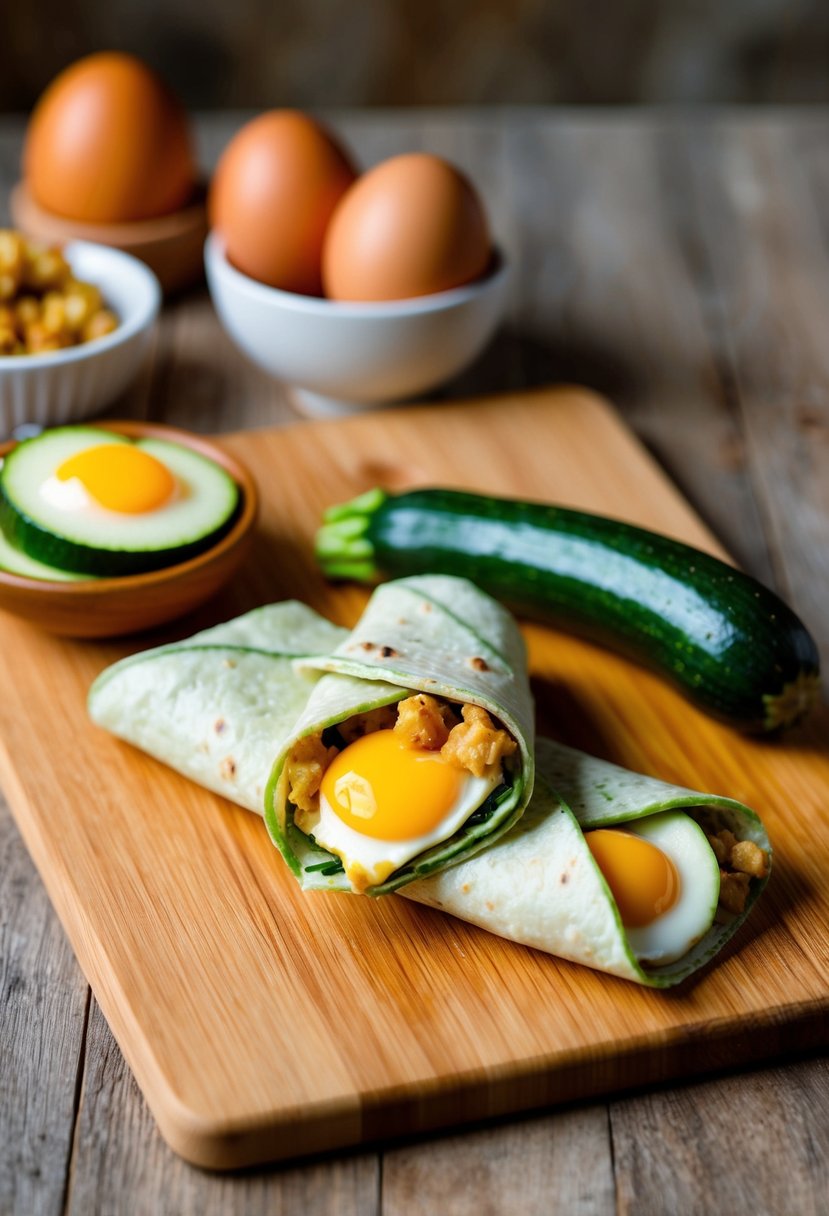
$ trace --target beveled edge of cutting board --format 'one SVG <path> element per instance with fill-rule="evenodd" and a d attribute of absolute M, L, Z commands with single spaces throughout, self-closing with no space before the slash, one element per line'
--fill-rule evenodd
<path fill-rule="evenodd" d="M 529 1058 L 520 1065 L 454 1075 L 449 1093 L 443 1081 L 382 1089 L 365 1096 L 272 1111 L 244 1124 L 226 1124 L 203 1117 L 180 1102 L 170 1088 L 155 1093 L 140 1085 L 163 1137 L 170 1148 L 190 1164 L 207 1170 L 225 1171 L 312 1157 L 337 1149 L 361 1148 L 465 1129 L 507 1116 L 532 1113 L 574 1102 L 635 1091 L 660 1083 L 708 1077 L 760 1061 L 765 1063 L 826 1045 L 829 1030 L 825 1001 L 795 1003 L 786 1009 L 785 1023 L 779 1010 L 745 1019 L 739 1028 L 725 1020 L 700 1023 L 689 1031 L 666 1037 L 656 1054 L 651 1036 L 631 1040 L 622 1053 L 613 1041 L 598 1044 L 586 1070 L 583 1052 L 570 1051 L 549 1057 Z"/>

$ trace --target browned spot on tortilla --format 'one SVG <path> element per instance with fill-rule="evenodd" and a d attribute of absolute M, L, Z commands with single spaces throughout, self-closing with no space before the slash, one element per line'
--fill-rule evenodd
<path fill-rule="evenodd" d="M 385 645 L 381 648 L 381 656 L 384 658 L 399 657 L 399 652 L 392 647 Z"/>
<path fill-rule="evenodd" d="M 231 780 L 235 777 L 236 771 L 236 762 L 231 756 L 227 756 L 222 761 L 219 768 L 220 775 L 223 780 Z"/>
<path fill-rule="evenodd" d="M 427 601 L 423 601 L 420 607 L 420 611 L 424 613 L 428 613 L 432 612 L 432 605 Z"/>
<path fill-rule="evenodd" d="M 566 873 L 562 873 L 559 880 L 561 885 L 565 885 L 569 879 L 569 875 Z"/>
<path fill-rule="evenodd" d="M 461 889 L 464 894 L 468 894 L 471 888 L 469 882 L 464 882 Z"/>
<path fill-rule="evenodd" d="M 223 718 L 218 718 L 214 724 L 214 730 L 216 734 L 222 734 L 225 730 L 227 724 Z"/>
<path fill-rule="evenodd" d="M 495 906 L 494 902 L 487 900 L 486 902 L 486 906 L 489 911 L 495 911 Z"/>
<path fill-rule="evenodd" d="M 228 658 L 223 658 L 223 665 L 227 668 L 232 669 L 236 667 L 236 661 L 232 659 Z"/>
<path fill-rule="evenodd" d="M 361 648 L 365 651 L 370 651 L 374 648 L 374 644 L 368 641 L 361 642 Z"/>
<path fill-rule="evenodd" d="M 475 671 L 486 672 L 490 670 L 489 666 L 483 658 L 479 656 L 469 658 L 468 663 Z"/>

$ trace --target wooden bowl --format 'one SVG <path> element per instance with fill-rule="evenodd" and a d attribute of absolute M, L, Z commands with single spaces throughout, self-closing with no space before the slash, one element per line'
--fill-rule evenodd
<path fill-rule="evenodd" d="M 52 633 L 75 637 L 107 637 L 142 631 L 185 614 L 215 594 L 232 578 L 249 552 L 258 511 L 258 496 L 255 482 L 244 466 L 211 441 L 163 424 L 121 421 L 95 423 L 99 427 L 133 438 L 151 437 L 175 442 L 213 460 L 231 475 L 241 491 L 241 507 L 234 526 L 216 545 L 194 558 L 166 568 L 137 575 L 69 583 L 31 579 L 0 570 L 0 608 Z M 6 455 L 16 444 L 0 444 L 0 456 Z"/>
<path fill-rule="evenodd" d="M 204 187 L 200 189 L 193 202 L 177 212 L 150 220 L 116 224 L 84 223 L 59 216 L 44 209 L 31 197 L 24 182 L 19 182 L 10 193 L 10 209 L 14 225 L 31 238 L 62 244 L 75 240 L 82 240 L 116 247 L 141 259 L 155 272 L 165 293 L 170 294 L 199 282 L 203 276 L 203 249 L 208 227 Z"/>

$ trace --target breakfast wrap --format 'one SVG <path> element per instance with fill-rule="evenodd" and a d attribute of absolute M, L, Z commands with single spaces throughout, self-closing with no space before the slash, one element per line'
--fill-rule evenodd
<path fill-rule="evenodd" d="M 286 744 L 276 757 L 265 797 L 265 819 L 273 839 L 306 890 L 326 885 L 380 896 L 464 858 L 506 833 L 522 814 L 532 792 L 534 765 L 533 705 L 527 677 L 525 647 L 512 615 L 466 580 L 443 576 L 421 576 L 389 582 L 376 589 L 357 625 L 332 653 L 297 664 L 302 672 L 323 671 Z"/>
<path fill-rule="evenodd" d="M 321 620 L 301 605 L 275 605 L 176 645 L 125 660 L 100 676 L 89 697 L 92 719 L 200 782 L 265 815 L 271 836 L 304 889 L 345 890 L 380 895 L 467 857 L 511 828 L 529 802 L 534 774 L 533 715 L 523 641 L 511 614 L 464 579 L 425 575 L 378 587 L 357 627 L 350 633 Z M 242 638 L 244 656 L 227 651 Z"/>
<path fill-rule="evenodd" d="M 518 819 L 533 771 L 523 766 L 531 744 L 529 696 L 507 671 L 521 672 L 519 644 L 510 630 L 493 646 L 499 615 L 456 580 L 426 578 L 383 585 L 351 634 L 295 602 L 270 605 L 186 640 L 125 659 L 103 672 L 90 692 L 90 713 L 96 722 L 212 790 L 266 817 L 273 837 L 305 889 L 399 892 L 514 941 L 654 987 L 676 984 L 711 959 L 740 926 L 767 880 L 771 855 L 766 834 L 755 814 L 737 801 L 665 784 L 541 738 L 535 746 L 538 771 L 531 800 Z M 440 813 L 450 835 L 400 864 L 385 882 L 363 886 L 360 869 L 395 864 L 394 847 L 417 848 Z M 328 814 L 350 832 L 337 839 L 313 819 L 328 788 Z M 493 766 L 493 748 L 501 776 L 484 773 L 484 787 L 453 755 Z M 472 800 L 479 808 L 453 828 Z M 453 731 L 471 724 L 446 752 Z M 459 784 L 473 793 L 466 802 L 456 794 Z M 406 770 L 406 764 L 425 766 L 425 774 Z M 476 604 L 478 629 L 469 625 Z"/>
<path fill-rule="evenodd" d="M 293 668 L 297 659 L 333 650 L 348 633 L 298 601 L 284 601 L 257 609 L 178 642 L 137 653 L 106 668 L 93 683 L 87 702 L 93 721 L 201 785 L 251 811 L 263 815 L 264 794 L 273 759 L 308 701 L 314 678 L 303 677 Z"/>
<path fill-rule="evenodd" d="M 675 985 L 712 959 L 739 928 L 768 880 L 771 853 L 767 834 L 757 815 L 738 801 L 675 786 L 622 768 L 542 737 L 536 743 L 537 775 L 533 798 L 520 822 L 505 837 L 471 859 L 404 889 L 406 897 L 448 913 L 514 941 L 655 988 Z"/>

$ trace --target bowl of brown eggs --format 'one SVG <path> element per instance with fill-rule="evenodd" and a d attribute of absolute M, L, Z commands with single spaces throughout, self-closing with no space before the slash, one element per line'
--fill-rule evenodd
<path fill-rule="evenodd" d="M 212 229 L 204 250 L 208 284 L 219 317 L 234 341 L 256 364 L 292 387 L 299 408 L 313 416 L 346 413 L 418 397 L 456 375 L 479 354 L 498 326 L 506 302 L 507 264 L 492 244 L 486 212 L 474 186 L 458 168 L 439 157 L 420 152 L 398 155 L 360 174 L 346 151 L 329 131 L 304 114 L 285 110 L 262 114 L 240 130 L 225 150 L 212 181 L 209 204 Z"/>

